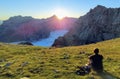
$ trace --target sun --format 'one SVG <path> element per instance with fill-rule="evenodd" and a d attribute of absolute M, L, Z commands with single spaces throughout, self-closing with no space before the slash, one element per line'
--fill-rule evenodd
<path fill-rule="evenodd" d="M 60 19 L 62 19 L 68 15 L 67 11 L 63 9 L 57 9 L 52 13 L 58 17 L 58 19 L 62 20 Z"/>

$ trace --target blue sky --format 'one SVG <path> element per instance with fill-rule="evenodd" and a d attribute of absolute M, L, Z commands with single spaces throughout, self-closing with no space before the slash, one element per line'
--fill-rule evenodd
<path fill-rule="evenodd" d="M 31 16 L 37 18 L 44 18 L 52 16 L 54 13 L 54 11 L 60 8 L 61 9 L 65 9 L 63 10 L 67 11 L 68 15 L 66 16 L 73 17 L 81 17 L 79 16 L 83 15 L 89 11 L 89 9 L 93 8 L 98 5 L 102 5 L 108 7 L 114 7 L 112 8 L 120 7 L 120 0 L 0 0 L 0 20 L 4 20 L 7 19 L 12 16 L 22 15 L 23 16 Z"/>

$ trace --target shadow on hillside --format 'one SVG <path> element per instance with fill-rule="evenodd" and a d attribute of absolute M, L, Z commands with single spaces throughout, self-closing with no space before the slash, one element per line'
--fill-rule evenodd
<path fill-rule="evenodd" d="M 98 73 L 96 74 L 102 78 L 100 79 L 119 79 L 119 78 L 106 71 L 102 72 L 104 73 Z"/>

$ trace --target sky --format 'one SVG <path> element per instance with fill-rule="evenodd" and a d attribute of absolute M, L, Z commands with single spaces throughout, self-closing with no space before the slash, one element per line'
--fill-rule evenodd
<path fill-rule="evenodd" d="M 10 17 L 19 15 L 26 16 L 31 16 L 35 18 L 45 18 L 50 17 L 55 14 L 63 16 L 74 17 L 78 18 L 79 17 L 85 14 L 92 8 L 93 8 L 98 5 L 102 5 L 108 7 L 116 8 L 120 7 L 120 0 L 0 0 L 0 20 L 5 20 L 9 18 Z"/>

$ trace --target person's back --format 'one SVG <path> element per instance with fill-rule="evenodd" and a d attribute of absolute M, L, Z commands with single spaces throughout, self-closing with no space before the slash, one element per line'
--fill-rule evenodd
<path fill-rule="evenodd" d="M 97 71 L 101 71 L 99 72 L 103 71 L 103 66 L 102 59 L 103 61 L 103 56 L 98 54 L 99 53 L 99 49 L 97 47 L 94 51 L 95 55 L 93 55 L 89 57 L 91 66 L 93 70 Z"/>

